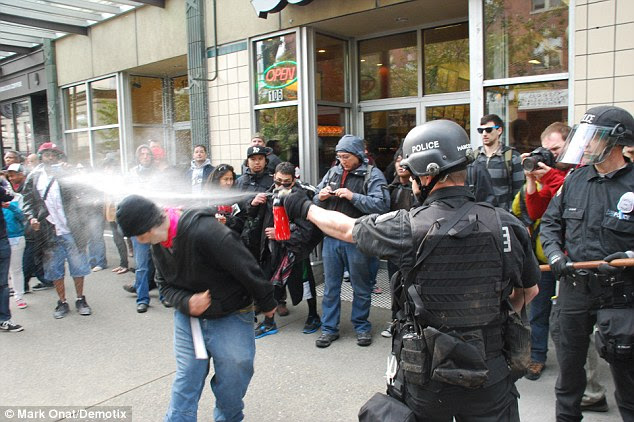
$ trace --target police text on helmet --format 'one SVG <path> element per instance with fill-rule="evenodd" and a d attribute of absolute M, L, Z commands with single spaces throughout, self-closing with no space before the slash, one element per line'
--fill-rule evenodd
<path fill-rule="evenodd" d="M 461 151 L 471 148 L 471 144 L 463 144 L 465 145 L 461 145 L 456 148 L 458 149 L 456 150 Z"/>
<path fill-rule="evenodd" d="M 592 114 L 584 114 L 583 118 L 581 119 L 580 123 L 583 123 L 592 124 L 593 122 L 596 117 L 596 115 Z"/>
<path fill-rule="evenodd" d="M 412 149 L 412 153 L 424 151 L 430 149 L 440 148 L 438 141 L 430 141 L 422 144 L 413 145 L 411 149 Z"/>

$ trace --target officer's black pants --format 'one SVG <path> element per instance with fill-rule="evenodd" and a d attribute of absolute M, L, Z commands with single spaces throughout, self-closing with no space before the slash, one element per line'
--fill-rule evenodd
<path fill-rule="evenodd" d="M 520 422 L 517 398 L 519 394 L 513 382 L 507 377 L 501 381 L 488 387 L 473 390 L 459 387 L 449 386 L 439 391 L 433 391 L 425 389 L 418 389 L 416 393 L 406 397 L 406 404 L 414 411 L 419 422 L 451 422 L 454 417 L 457 422 Z"/>
<path fill-rule="evenodd" d="M 589 343 L 589 337 L 596 321 L 596 311 L 591 310 L 590 294 L 585 283 L 579 282 L 573 283 L 569 279 L 560 281 L 559 300 L 559 317 L 560 335 L 558 347 L 556 348 L 560 371 L 555 388 L 556 396 L 556 413 L 557 421 L 580 421 L 582 417 L 580 405 L 586 385 L 586 375 L 584 367 Z M 632 362 L 610 365 L 616 388 L 615 397 L 624 421 L 634 421 L 634 397 L 631 392 L 634 391 L 634 366 Z"/>

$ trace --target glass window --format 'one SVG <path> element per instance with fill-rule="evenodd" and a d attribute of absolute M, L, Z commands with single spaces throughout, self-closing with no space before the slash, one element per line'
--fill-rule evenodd
<path fill-rule="evenodd" d="M 180 76 L 172 79 L 174 115 L 174 122 L 185 122 L 190 120 L 190 106 L 189 101 L 188 78 L 187 76 Z"/>
<path fill-rule="evenodd" d="M 130 77 L 132 108 L 132 113 L 133 123 L 144 124 L 163 124 L 163 98 L 162 79 L 158 78 L 137 76 Z"/>
<path fill-rule="evenodd" d="M 68 162 L 71 164 L 81 164 L 87 168 L 91 166 L 90 154 L 89 139 L 88 131 L 83 131 L 66 134 L 66 154 L 68 158 Z"/>
<path fill-rule="evenodd" d="M 485 114 L 493 113 L 499 115 L 506 124 L 503 136 L 508 144 L 515 147 L 522 152 L 529 152 L 541 145 L 540 136 L 544 129 L 550 124 L 558 121 L 566 123 L 568 112 L 568 81 L 556 81 L 539 83 L 492 87 L 485 89 Z"/>
<path fill-rule="evenodd" d="M 417 37 L 416 32 L 410 32 L 390 36 L 360 41 L 358 46 L 360 63 L 359 70 L 359 86 L 360 100 L 368 100 L 412 96 L 417 96 L 418 78 Z"/>
<path fill-rule="evenodd" d="M 463 23 L 444 27 L 435 28 L 423 31 L 424 49 L 424 94 L 431 94 L 464 91 L 469 91 L 469 54 L 468 23 Z"/>
<path fill-rule="evenodd" d="M 175 130 L 175 139 L 176 165 L 189 167 L 192 155 L 192 151 L 191 130 L 187 129 L 183 130 Z"/>
<path fill-rule="evenodd" d="M 564 2 L 548 1 L 484 0 L 485 66 L 485 79 L 493 79 L 568 72 L 568 7 Z"/>
<path fill-rule="evenodd" d="M 68 130 L 83 128 L 87 128 L 89 124 L 88 119 L 86 97 L 86 88 L 85 84 L 75 86 L 63 89 L 64 104 L 65 106 L 66 128 Z"/>
<path fill-rule="evenodd" d="M 255 42 L 256 66 L 256 73 L 255 77 L 256 85 L 256 93 L 255 100 L 256 104 L 265 104 L 283 101 L 297 100 L 297 90 L 298 68 L 296 57 L 296 33 L 291 33 Z"/>
<path fill-rule="evenodd" d="M 346 102 L 345 96 L 346 92 L 345 85 L 345 64 L 344 66 L 346 47 L 346 42 L 342 40 L 319 34 L 315 36 L 316 54 L 315 96 L 317 101 L 321 100 L 337 102 Z"/>
<path fill-rule="evenodd" d="M 298 130 L 298 110 L 296 106 L 282 107 L 256 110 L 256 123 L 257 127 L 256 131 L 262 133 L 265 139 L 269 140 L 278 140 L 281 152 L 278 155 L 282 161 L 288 161 L 299 167 Z"/>
<path fill-rule="evenodd" d="M 92 109 L 92 126 L 101 126 L 118 124 L 118 110 L 116 81 L 116 77 L 90 82 Z"/>
<path fill-rule="evenodd" d="M 112 128 L 110 129 L 104 129 L 93 131 L 93 140 L 95 148 L 94 159 L 95 164 L 100 165 L 108 152 L 114 154 L 110 154 L 116 157 L 118 163 L 119 163 L 120 157 L 119 128 Z"/>
<path fill-rule="evenodd" d="M 441 119 L 446 119 L 454 121 L 464 128 L 468 135 L 470 132 L 470 104 L 456 104 L 458 105 L 434 106 L 426 107 L 426 121 Z"/>
<path fill-rule="evenodd" d="M 23 152 L 28 151 L 31 139 L 32 139 L 32 126 L 29 100 L 23 100 L 13 104 L 15 121 L 15 128 L 17 137 L 15 149 Z"/>
<path fill-rule="evenodd" d="M 339 107 L 321 106 L 317 106 L 317 131 L 319 147 L 319 177 L 321 179 L 332 165 L 335 159 L 335 147 L 340 138 L 346 133 L 345 123 L 346 111 L 347 109 Z"/>
<path fill-rule="evenodd" d="M 128 162 L 129 166 L 134 166 L 136 163 L 136 158 L 135 153 L 137 148 L 142 144 L 149 145 L 150 140 L 156 140 L 162 145 L 164 145 L 163 139 L 164 139 L 164 127 L 145 127 L 135 126 L 133 129 L 133 141 L 128 152 Z"/>
<path fill-rule="evenodd" d="M 392 162 L 394 155 L 400 144 L 410 130 L 416 126 L 416 109 L 413 108 L 368 112 L 364 113 L 364 136 L 367 143 L 367 149 L 371 157 L 374 159 L 376 166 L 383 170 Z"/>

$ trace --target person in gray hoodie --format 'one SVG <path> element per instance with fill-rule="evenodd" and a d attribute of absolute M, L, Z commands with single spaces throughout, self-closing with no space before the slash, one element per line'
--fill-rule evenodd
<path fill-rule="evenodd" d="M 363 140 L 353 135 L 344 135 L 339 141 L 335 149 L 338 163 L 329 170 L 317 187 L 318 193 L 313 199 L 316 204 L 325 209 L 338 211 L 353 218 L 375 213 L 383 214 L 390 210 L 390 200 L 385 177 L 379 169 L 368 164 Z M 348 268 L 353 292 L 351 319 L 357 335 L 357 345 L 362 346 L 369 346 L 372 340 L 371 333 L 371 325 L 368 318 L 370 312 L 372 283 L 370 271 L 371 257 L 364 255 L 355 245 L 324 235 L 323 250 L 323 259 L 325 286 L 322 307 L 322 332 L 316 341 L 316 347 L 327 347 L 339 337 L 340 309 L 340 296 L 344 265 Z"/>
<path fill-rule="evenodd" d="M 194 193 L 198 193 L 202 192 L 202 188 L 204 183 L 208 178 L 214 169 L 208 157 L 207 148 L 203 145 L 196 145 L 193 150 L 193 157 L 190 168 L 186 171 L 186 181 L 191 182 L 192 192 Z"/>

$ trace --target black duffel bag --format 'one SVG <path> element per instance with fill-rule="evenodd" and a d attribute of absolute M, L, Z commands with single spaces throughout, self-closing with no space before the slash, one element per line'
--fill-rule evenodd
<path fill-rule="evenodd" d="M 404 403 L 388 395 L 381 393 L 375 393 L 361 408 L 358 415 L 359 422 L 416 422 L 416 417 L 412 410 Z"/>

